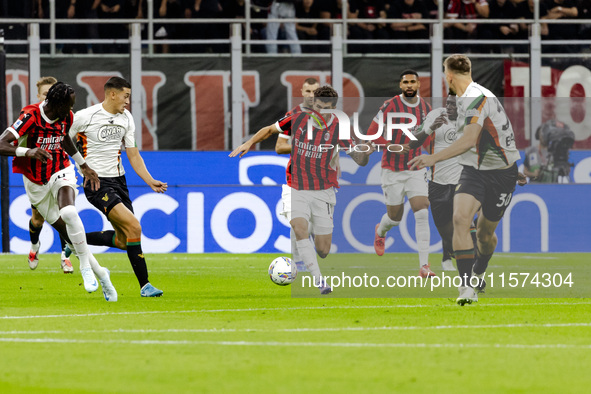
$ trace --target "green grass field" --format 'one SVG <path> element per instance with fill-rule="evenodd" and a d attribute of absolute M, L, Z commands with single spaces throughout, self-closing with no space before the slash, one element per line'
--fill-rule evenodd
<path fill-rule="evenodd" d="M 118 303 L 105 303 L 101 292 L 85 293 L 76 263 L 74 276 L 60 273 L 58 255 L 42 255 L 38 269 L 31 272 L 24 256 L 0 255 L 0 393 L 100 393 L 198 393 L 395 392 L 403 393 L 522 392 L 589 392 L 591 349 L 591 301 L 587 298 L 499 298 L 489 293 L 476 304 L 460 307 L 455 304 L 456 290 L 444 298 L 342 298 L 336 293 L 320 298 L 292 298 L 290 286 L 280 287 L 270 282 L 266 271 L 273 255 L 148 255 L 151 283 L 165 291 L 163 298 L 143 299 L 125 254 L 96 255 L 100 263 L 110 269 L 112 280 L 119 293 Z M 591 256 L 586 254 L 542 255 L 565 264 L 589 262 Z M 495 269 L 524 262 L 526 255 L 499 255 L 491 263 Z M 416 265 L 416 255 L 395 254 L 381 264 Z"/>

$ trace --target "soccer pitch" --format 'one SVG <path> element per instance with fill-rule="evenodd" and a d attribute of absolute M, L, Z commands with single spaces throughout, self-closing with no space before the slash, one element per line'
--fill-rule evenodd
<path fill-rule="evenodd" d="M 588 371 L 591 354 L 591 301 L 587 298 L 497 298 L 489 293 L 476 304 L 459 308 L 455 303 L 456 291 L 449 292 L 448 298 L 338 298 L 338 291 L 322 298 L 292 298 L 290 286 L 274 286 L 267 274 L 267 266 L 276 255 L 190 255 L 184 254 L 148 255 L 151 283 L 164 290 L 164 297 L 153 299 L 140 298 L 138 284 L 125 254 L 97 254 L 98 261 L 111 270 L 111 278 L 120 295 L 117 303 L 105 303 L 101 292 L 85 293 L 76 260 L 74 275 L 61 274 L 58 255 L 41 255 L 39 267 L 31 272 L 24 256 L 2 255 L 0 261 L 0 393 L 106 392 L 129 393 L 164 392 L 172 393 L 223 392 L 268 393 L 331 392 L 451 392 L 588 392 L 591 382 Z M 583 264 L 591 259 L 589 254 L 543 254 L 544 258 L 567 264 Z M 386 254 L 380 264 L 406 265 L 415 271 L 416 254 Z M 496 254 L 490 265 L 498 273 L 504 265 L 517 265 L 529 256 Z M 441 257 L 432 254 L 430 260 L 435 263 Z"/>

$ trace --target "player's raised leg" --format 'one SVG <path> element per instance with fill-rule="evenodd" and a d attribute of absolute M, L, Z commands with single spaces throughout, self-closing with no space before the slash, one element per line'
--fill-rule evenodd
<path fill-rule="evenodd" d="M 321 294 L 327 294 L 333 290 L 324 282 L 317 259 L 316 251 L 309 237 L 308 229 L 309 223 L 305 218 L 297 217 L 291 220 L 291 224 L 296 236 L 296 243 L 298 251 L 306 267 L 313 277 L 314 283 L 320 290 Z M 321 245 L 326 244 L 327 235 L 316 235 L 317 242 Z M 320 250 L 324 257 L 329 253 L 325 250 Z"/>
<path fill-rule="evenodd" d="M 377 255 L 381 256 L 384 254 L 385 250 L 386 235 L 389 230 L 399 225 L 404 211 L 404 205 L 401 203 L 396 205 L 387 205 L 387 211 L 382 217 L 379 223 L 376 225 L 374 239 L 374 248 Z"/>
<path fill-rule="evenodd" d="M 140 292 L 142 297 L 158 297 L 162 295 L 163 291 L 156 288 L 149 282 L 147 264 L 142 250 L 141 241 L 141 226 L 139 222 L 132 212 L 122 203 L 118 203 L 112 208 L 108 214 L 109 221 L 111 222 L 115 230 L 115 243 L 116 247 L 126 250 L 128 257 L 140 286 Z"/>

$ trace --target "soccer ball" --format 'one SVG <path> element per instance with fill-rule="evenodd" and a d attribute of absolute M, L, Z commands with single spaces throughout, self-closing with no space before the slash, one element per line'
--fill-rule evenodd
<path fill-rule="evenodd" d="M 297 276 L 297 270 L 296 266 L 292 262 L 290 258 L 284 257 L 278 257 L 272 261 L 269 267 L 269 274 L 270 278 L 275 284 L 283 286 L 291 284 L 295 280 Z"/>

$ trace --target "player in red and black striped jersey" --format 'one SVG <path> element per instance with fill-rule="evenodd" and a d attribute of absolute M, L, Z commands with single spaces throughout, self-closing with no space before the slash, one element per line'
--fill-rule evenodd
<path fill-rule="evenodd" d="M 327 85 L 314 90 L 314 108 L 310 111 L 287 116 L 279 120 L 269 132 L 280 133 L 280 137 L 286 139 L 292 138 L 291 149 L 291 176 L 289 180 L 290 198 L 284 201 L 284 209 L 296 236 L 296 247 L 307 268 L 312 274 L 322 294 L 328 294 L 333 290 L 323 282 L 316 256 L 316 251 L 322 259 L 328 255 L 331 245 L 333 224 L 332 217 L 336 200 L 334 188 L 338 186 L 338 150 L 342 147 L 351 148 L 354 144 L 351 140 L 339 141 L 337 118 L 332 115 L 319 113 L 324 109 L 335 109 L 338 98 L 336 91 Z M 374 146 L 360 144 L 358 149 L 351 149 L 347 152 L 358 165 L 366 165 Z M 314 235 L 314 246 L 309 238 L 309 224 L 312 224 Z M 245 150 L 241 147 L 230 153 L 231 158 L 251 148 Z M 308 136 L 308 126 L 310 122 L 311 136 Z"/>
<path fill-rule="evenodd" d="M 289 116 L 308 111 L 312 108 L 314 100 L 314 91 L 320 87 L 318 80 L 312 77 L 306 79 L 303 84 L 301 91 L 303 99 L 302 103 L 296 106 L 286 113 L 285 116 Z M 230 154 L 230 158 L 239 154 L 241 157 L 249 151 L 252 146 L 278 132 L 274 123 L 260 129 L 257 133 Z M 286 169 L 286 184 L 282 188 L 282 199 L 285 207 L 291 204 L 291 188 L 286 185 L 290 183 L 291 175 L 291 156 Z M 290 238 L 291 242 L 292 258 L 296 265 L 299 271 L 307 271 L 298 253 L 295 242 L 296 238 L 292 228 Z M 281 154 L 291 154 L 291 138 L 277 138 L 275 149 L 276 153 Z M 281 214 L 285 215 L 285 212 Z"/>
<path fill-rule="evenodd" d="M 375 227 L 374 246 L 376 253 L 381 256 L 385 250 L 386 233 L 394 226 L 398 226 L 402 218 L 404 209 L 404 200 L 407 196 L 415 217 L 415 233 L 417 242 L 421 277 L 434 276 L 428 261 L 428 256 L 430 237 L 428 214 L 429 203 L 426 170 L 418 171 L 411 171 L 407 162 L 420 154 L 421 147 L 403 153 L 390 152 L 387 148 L 383 150 L 381 180 L 387 207 L 387 212 Z M 403 71 L 400 76 L 400 87 L 402 93 L 385 102 L 371 124 L 367 134 L 374 135 L 379 131 L 379 124 L 387 125 L 388 114 L 397 113 L 403 113 L 413 115 L 416 120 L 416 126 L 420 126 L 425 117 L 431 110 L 431 106 L 419 95 L 420 83 L 417 71 L 408 69 Z M 395 129 L 391 141 L 386 141 L 383 136 L 374 141 L 380 144 L 398 144 L 402 145 L 410 143 L 409 137 L 400 129 Z M 395 124 L 407 124 L 412 122 L 413 118 L 401 116 L 393 119 Z"/>
<path fill-rule="evenodd" d="M 94 189 L 98 189 L 99 181 L 97 173 L 89 167 L 76 148 L 68 133 L 73 117 L 72 108 L 75 101 L 75 92 L 70 86 L 62 82 L 57 82 L 48 90 L 46 101 L 23 108 L 19 117 L 0 137 L 0 154 L 18 157 L 12 171 L 24 174 L 24 185 L 31 204 L 35 206 L 39 212 L 73 247 L 80 260 L 80 269 L 86 290 L 91 293 L 99 288 L 94 274 L 99 276 L 106 301 L 117 301 L 117 293 L 110 280 L 108 271 L 98 264 L 88 249 L 84 228 L 74 205 L 76 193 L 76 176 L 68 158 L 68 154 L 78 163 L 87 183 Z M 19 146 L 14 145 L 14 141 L 19 141 Z"/>
<path fill-rule="evenodd" d="M 31 245 L 28 257 L 28 263 L 31 270 L 33 270 L 37 268 L 39 261 L 39 256 L 40 244 L 39 237 L 45 221 L 43 217 L 34 206 L 31 206 L 31 218 L 29 221 L 29 234 L 31 242 Z M 51 86 L 57 82 L 56 78 L 50 76 L 39 78 L 36 84 L 37 90 L 38 91 L 37 96 L 38 102 L 44 102 Z M 60 235 L 61 253 L 61 268 L 64 273 L 73 273 L 74 270 L 69 259 L 65 252 L 66 241 Z M 18 157 L 13 157 L 13 167 L 24 161 L 25 159 Z M 18 141 L 13 142 L 17 146 Z"/>
<path fill-rule="evenodd" d="M 298 251 L 320 290 L 321 294 L 328 294 L 333 290 L 322 281 L 322 277 L 314 249 L 322 259 L 328 255 L 332 241 L 334 207 L 336 203 L 335 187 L 338 187 L 338 150 L 344 147 L 353 160 L 360 166 L 366 165 L 373 150 L 373 146 L 362 144 L 355 146 L 352 140 L 341 140 L 339 134 L 339 126 L 337 118 L 331 114 L 322 114 L 323 110 L 336 108 L 338 94 L 329 86 L 323 86 L 314 92 L 315 98 L 313 111 L 303 113 L 283 118 L 276 123 L 276 128 L 282 132 L 281 137 L 292 137 L 291 176 L 289 185 L 291 189 L 291 205 L 288 218 L 296 236 L 296 243 Z M 309 227 L 311 223 L 315 237 L 313 245 L 309 238 Z"/>

